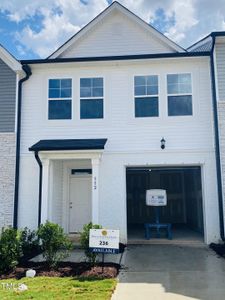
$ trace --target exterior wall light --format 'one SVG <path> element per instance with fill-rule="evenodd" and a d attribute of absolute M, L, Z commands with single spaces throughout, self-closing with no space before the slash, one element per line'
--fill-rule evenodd
<path fill-rule="evenodd" d="M 166 142 L 164 138 L 162 138 L 160 142 L 161 142 L 161 149 L 165 149 L 165 144 Z"/>

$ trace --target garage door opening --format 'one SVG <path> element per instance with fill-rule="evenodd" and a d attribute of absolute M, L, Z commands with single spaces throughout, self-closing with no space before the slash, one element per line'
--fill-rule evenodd
<path fill-rule="evenodd" d="M 160 167 L 148 168 L 136 167 L 134 168 L 127 168 L 126 176 L 127 186 L 127 220 L 128 240 L 129 242 L 144 239 L 144 223 L 155 223 L 154 207 L 146 206 L 146 190 L 151 189 L 165 189 L 167 193 L 167 206 L 161 208 L 160 219 L 160 223 L 171 223 L 172 225 L 173 240 L 181 240 L 185 241 L 189 240 L 198 241 L 203 241 L 204 235 L 202 198 L 201 167 Z M 166 233 L 162 229 L 161 237 L 166 238 Z M 154 238 L 154 232 L 152 232 L 153 236 Z"/>

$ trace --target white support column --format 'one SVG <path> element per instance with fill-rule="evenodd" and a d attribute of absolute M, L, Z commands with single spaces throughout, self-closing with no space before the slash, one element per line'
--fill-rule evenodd
<path fill-rule="evenodd" d="M 48 204 L 49 198 L 49 169 L 50 163 L 49 159 L 42 159 L 42 167 L 43 165 L 42 174 L 42 196 L 41 215 L 41 223 L 44 224 L 48 219 L 48 208 L 49 202 Z"/>
<path fill-rule="evenodd" d="M 93 159 L 92 160 L 92 223 L 94 224 L 98 224 L 99 222 L 99 168 L 100 160 L 99 158 L 95 158 Z"/>

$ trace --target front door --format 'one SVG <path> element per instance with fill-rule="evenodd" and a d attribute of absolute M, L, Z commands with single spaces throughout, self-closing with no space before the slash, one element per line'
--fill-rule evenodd
<path fill-rule="evenodd" d="M 70 210 L 69 217 L 69 232 L 72 233 L 81 232 L 83 228 L 83 225 L 88 223 L 91 222 L 91 185 L 91 176 L 87 175 L 85 176 L 80 175 L 82 176 L 71 176 L 70 181 L 70 191 L 69 212 Z"/>

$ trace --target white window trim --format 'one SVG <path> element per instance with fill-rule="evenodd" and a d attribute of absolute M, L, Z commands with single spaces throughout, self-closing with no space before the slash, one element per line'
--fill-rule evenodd
<path fill-rule="evenodd" d="M 47 121 L 52 123 L 55 122 L 69 122 L 73 121 L 74 116 L 73 115 L 73 78 L 68 76 L 52 76 L 47 78 L 47 100 L 46 115 L 46 119 Z M 51 101 L 52 100 L 71 100 L 71 118 L 69 119 L 49 119 L 49 101 Z M 71 79 L 71 97 L 69 98 L 49 98 L 49 80 L 51 80 L 52 79 L 59 79 L 57 80 L 66 79 Z"/>

